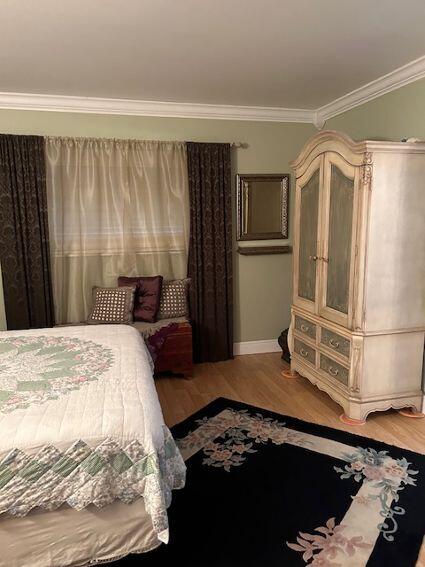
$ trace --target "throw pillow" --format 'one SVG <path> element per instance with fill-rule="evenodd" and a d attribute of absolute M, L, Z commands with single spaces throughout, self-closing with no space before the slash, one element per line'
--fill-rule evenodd
<path fill-rule="evenodd" d="M 134 301 L 135 287 L 126 287 L 110 288 L 94 287 L 92 293 L 92 310 L 86 324 L 128 324 L 132 322 L 132 316 Z"/>
<path fill-rule="evenodd" d="M 159 276 L 147 277 L 130 277 L 120 276 L 118 279 L 118 286 L 136 286 L 135 294 L 133 315 L 135 321 L 155 322 L 157 317 L 160 301 L 163 278 Z"/>
<path fill-rule="evenodd" d="M 164 281 L 162 289 L 161 298 L 158 316 L 158 319 L 169 319 L 179 317 L 189 317 L 188 294 L 188 290 L 190 279 L 186 278 L 187 279 Z"/>

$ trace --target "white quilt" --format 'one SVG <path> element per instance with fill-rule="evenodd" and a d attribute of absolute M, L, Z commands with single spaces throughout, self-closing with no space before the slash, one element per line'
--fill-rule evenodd
<path fill-rule="evenodd" d="M 143 496 L 159 540 L 168 541 L 168 523 L 166 510 L 170 503 L 172 489 L 183 487 L 185 480 L 185 465 L 168 429 L 165 425 L 153 380 L 149 354 L 140 335 L 134 328 L 124 325 L 94 325 L 20 331 L 0 332 L 0 512 L 22 516 L 37 506 L 51 511 L 65 503 L 78 510 L 92 504 L 102 507 L 118 499 L 128 504 Z"/>

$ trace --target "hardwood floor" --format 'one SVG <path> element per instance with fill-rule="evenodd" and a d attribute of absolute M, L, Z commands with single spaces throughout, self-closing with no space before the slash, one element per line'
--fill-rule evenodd
<path fill-rule="evenodd" d="M 281 376 L 281 371 L 288 368 L 287 364 L 281 360 L 279 353 L 238 356 L 232 361 L 195 365 L 193 378 L 189 380 L 175 377 L 160 377 L 156 379 L 157 390 L 167 425 L 173 426 L 218 397 L 225 397 L 247 403 L 279 413 L 296 417 L 310 422 L 332 427 L 352 433 L 372 438 L 418 452 L 425 453 L 425 419 L 414 419 L 401 416 L 395 411 L 379 412 L 371 414 L 363 426 L 346 426 L 339 419 L 342 408 L 303 377 L 287 380 Z M 425 567 L 425 543 L 423 544 L 416 567 Z"/>
<path fill-rule="evenodd" d="M 329 426 L 356 434 L 369 437 L 425 454 L 425 419 L 414 419 L 401 416 L 396 411 L 378 412 L 370 415 L 365 425 L 359 426 L 346 426 L 339 419 L 342 408 L 303 377 L 285 381 L 280 372 L 289 366 L 280 358 L 280 353 L 264 354 L 239 356 L 230 361 L 195 365 L 194 378 L 187 380 L 176 377 L 160 377 L 155 380 L 166 423 L 171 427 L 218 397 L 225 397 L 247 403 L 283 414 L 292 416 L 311 422 Z"/>

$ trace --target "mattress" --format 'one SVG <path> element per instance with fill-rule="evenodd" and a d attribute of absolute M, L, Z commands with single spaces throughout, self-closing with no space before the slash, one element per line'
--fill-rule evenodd
<path fill-rule="evenodd" d="M 67 506 L 81 512 L 87 508 L 101 510 L 117 501 L 129 506 L 142 498 L 158 542 L 168 542 L 168 526 L 167 509 L 171 500 L 171 490 L 185 486 L 185 465 L 163 418 L 152 376 L 151 361 L 141 336 L 134 328 L 124 325 L 92 325 L 0 333 L 0 517 L 24 517 L 34 510 L 47 513 Z"/>

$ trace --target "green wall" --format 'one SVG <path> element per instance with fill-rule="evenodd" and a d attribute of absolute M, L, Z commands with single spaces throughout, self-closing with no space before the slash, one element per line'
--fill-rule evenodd
<path fill-rule="evenodd" d="M 130 138 L 147 139 L 209 141 L 240 141 L 248 145 L 247 149 L 234 149 L 234 173 L 281 173 L 290 172 L 289 162 L 294 159 L 307 139 L 316 132 L 315 126 L 306 124 L 190 119 L 179 119 L 66 113 L 0 110 L 0 132 L 5 133 Z M 234 252 L 235 342 L 274 339 L 289 323 L 292 270 L 292 255 L 241 256 Z M 324 127 L 342 131 L 356 140 L 367 139 L 399 140 L 409 137 L 425 138 L 425 79 L 408 85 L 329 120 Z M 290 222 L 290 239 L 281 243 L 291 243 L 292 226 Z M 292 211 L 293 195 L 291 191 L 290 211 Z M 2 322 L 0 305 L 0 328 Z"/>
<path fill-rule="evenodd" d="M 220 142 L 241 141 L 249 146 L 245 149 L 234 150 L 234 173 L 290 173 L 289 161 L 295 158 L 305 142 L 316 130 L 313 125 L 306 124 L 190 119 L 180 119 L 67 113 L 0 110 L 0 132 L 6 133 L 69 136 L 103 137 Z M 278 337 L 282 329 L 289 325 L 291 295 L 292 255 L 244 256 L 234 253 L 235 342 L 274 339 Z M 292 235 L 292 223 L 290 223 L 290 238 Z M 289 239 L 278 243 L 290 243 Z M 234 242 L 235 250 L 238 243 Z"/>
<path fill-rule="evenodd" d="M 425 140 L 425 78 L 377 98 L 377 99 L 355 108 L 327 121 L 325 128 L 343 131 L 356 140 L 369 139 L 399 141 L 404 138 L 416 137 Z"/>

